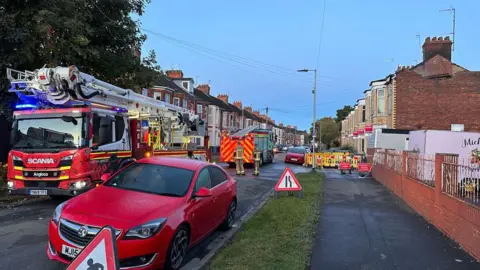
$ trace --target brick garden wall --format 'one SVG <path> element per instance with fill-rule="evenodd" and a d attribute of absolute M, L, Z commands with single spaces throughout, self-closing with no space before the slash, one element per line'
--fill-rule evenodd
<path fill-rule="evenodd" d="M 457 191 L 458 181 L 458 171 L 464 167 L 458 164 L 452 164 L 446 161 L 449 155 L 443 154 L 437 154 L 433 157 L 428 159 L 412 152 L 402 152 L 376 149 L 372 171 L 373 177 L 396 194 L 418 213 L 455 241 L 480 262 L 480 199 L 478 193 L 473 192 Z M 476 180 L 478 185 L 480 181 Z"/>

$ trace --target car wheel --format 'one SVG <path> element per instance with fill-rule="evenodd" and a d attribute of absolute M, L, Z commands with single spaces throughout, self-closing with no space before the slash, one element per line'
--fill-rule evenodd
<path fill-rule="evenodd" d="M 172 240 L 171 241 L 170 246 L 167 252 L 167 256 L 165 264 L 165 269 L 171 270 L 175 270 L 179 269 L 182 265 L 187 252 L 189 240 L 189 233 L 187 227 L 182 225 L 177 230 Z"/>
<path fill-rule="evenodd" d="M 234 201 L 233 199 L 229 206 L 228 212 L 225 220 L 222 224 L 221 227 L 222 230 L 227 230 L 233 227 L 235 220 L 236 207 L 237 207 L 235 199 Z"/>

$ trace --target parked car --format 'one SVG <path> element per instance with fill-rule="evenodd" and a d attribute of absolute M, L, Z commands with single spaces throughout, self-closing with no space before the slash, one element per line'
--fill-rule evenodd
<path fill-rule="evenodd" d="M 305 157 L 306 149 L 303 147 L 291 147 L 293 148 L 289 148 L 286 154 L 285 159 L 285 163 L 289 163 L 302 164 L 306 161 L 304 159 Z"/>
<path fill-rule="evenodd" d="M 183 263 L 187 250 L 211 233 L 219 226 L 227 230 L 233 226 L 237 201 L 237 183 L 219 166 L 192 159 L 168 158 L 152 157 L 135 162 L 112 175 L 106 174 L 102 176 L 104 183 L 88 192 L 64 202 L 57 207 L 49 224 L 49 240 L 47 248 L 48 258 L 68 264 L 103 226 L 109 225 L 116 229 L 117 247 L 121 268 L 140 269 L 179 269 Z M 80 229 L 84 234 L 80 234 Z"/>

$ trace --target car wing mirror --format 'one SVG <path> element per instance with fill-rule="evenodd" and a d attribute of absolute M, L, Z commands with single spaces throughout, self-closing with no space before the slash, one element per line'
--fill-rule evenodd
<path fill-rule="evenodd" d="M 105 173 L 101 176 L 100 180 L 103 182 L 105 182 L 110 179 L 111 173 Z"/>
<path fill-rule="evenodd" d="M 195 195 L 195 197 L 200 197 L 200 198 L 204 197 L 208 197 L 212 196 L 212 194 L 211 190 L 208 189 L 204 187 L 203 187 L 199 189 Z"/>

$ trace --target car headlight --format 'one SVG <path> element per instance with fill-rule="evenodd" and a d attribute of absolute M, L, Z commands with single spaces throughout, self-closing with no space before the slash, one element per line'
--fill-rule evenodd
<path fill-rule="evenodd" d="M 73 155 L 69 155 L 69 156 L 64 157 L 60 160 L 65 161 L 72 160 L 73 159 Z"/>
<path fill-rule="evenodd" d="M 58 224 L 63 208 L 66 202 L 62 202 L 64 203 L 59 204 L 56 208 L 53 213 L 52 219 L 56 225 L 57 224 Z"/>
<path fill-rule="evenodd" d="M 16 156 L 12 156 L 12 159 L 18 161 L 22 161 L 22 159 L 21 158 Z"/>
<path fill-rule="evenodd" d="M 158 233 L 166 222 L 167 218 L 160 218 L 146 223 L 128 230 L 128 231 L 123 238 L 127 240 L 138 239 L 146 239 L 151 237 Z"/>

